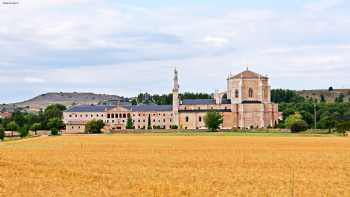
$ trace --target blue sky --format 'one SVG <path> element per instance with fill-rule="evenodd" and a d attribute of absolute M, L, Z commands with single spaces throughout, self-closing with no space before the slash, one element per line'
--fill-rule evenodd
<path fill-rule="evenodd" d="M 198 0 L 193 1 L 167 0 L 150 0 L 146 1 L 132 0 L 97 1 L 83 0 L 18 0 L 19 4 L 15 5 L 0 4 L 0 103 L 21 101 L 46 92 L 91 92 L 133 96 L 140 92 L 167 93 L 171 91 L 173 70 L 175 66 L 179 69 L 181 87 L 181 91 L 206 92 L 213 92 L 217 89 L 224 90 L 226 86 L 226 78 L 229 73 L 237 73 L 248 67 L 253 70 L 270 76 L 272 88 L 309 89 L 327 88 L 331 86 L 338 88 L 350 88 L 350 2 L 345 0 L 303 0 L 285 1 L 259 0 L 224 0 L 220 1 Z"/>

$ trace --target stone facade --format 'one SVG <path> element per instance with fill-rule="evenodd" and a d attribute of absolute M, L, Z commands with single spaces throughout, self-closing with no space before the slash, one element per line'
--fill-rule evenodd
<path fill-rule="evenodd" d="M 272 127 L 278 124 L 279 117 L 278 104 L 271 103 L 270 88 L 267 77 L 253 72 L 246 70 L 234 76 L 230 75 L 227 80 L 227 91 L 221 92 L 215 92 L 213 99 L 180 100 L 179 95 L 179 89 L 178 73 L 175 69 L 173 96 L 173 105 L 157 105 L 153 104 L 132 106 L 128 104 L 118 104 L 115 106 L 92 105 L 88 106 L 77 106 L 64 112 L 64 121 L 66 125 L 66 133 L 79 133 L 84 132 L 86 122 L 93 120 L 102 120 L 106 123 L 105 131 L 125 130 L 128 117 L 131 117 L 136 129 L 148 129 L 149 120 L 152 128 L 160 128 L 169 129 L 175 125 L 181 129 L 206 129 L 204 122 L 204 117 L 207 111 L 215 110 L 223 115 L 224 121 L 221 127 L 222 129 L 243 128 L 261 128 Z"/>

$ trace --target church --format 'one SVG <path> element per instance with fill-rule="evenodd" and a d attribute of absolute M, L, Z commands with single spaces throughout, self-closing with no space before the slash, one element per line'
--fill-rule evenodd
<path fill-rule="evenodd" d="M 178 72 L 175 68 L 173 83 L 173 101 L 172 105 L 141 104 L 137 105 L 132 105 L 129 103 L 119 103 L 113 106 L 107 105 L 85 105 L 75 106 L 63 112 L 63 118 L 66 125 L 66 133 L 83 133 L 87 122 L 93 120 L 102 120 L 105 124 L 104 132 L 112 132 L 118 130 L 125 130 L 128 117 L 132 119 L 135 129 L 148 129 L 149 125 L 153 128 L 157 128 L 168 129 L 172 128 L 185 129 L 206 129 L 204 121 L 204 117 L 208 111 L 218 111 L 223 117 L 223 123 L 220 129 L 227 129 L 238 128 L 242 129 L 274 127 L 278 123 L 279 119 L 278 105 L 271 102 L 271 92 L 268 77 L 259 74 L 249 70 L 248 69 L 236 75 L 229 75 L 227 79 L 227 89 L 224 93 L 216 91 L 212 99 L 181 99 L 179 96 L 180 89 Z"/>

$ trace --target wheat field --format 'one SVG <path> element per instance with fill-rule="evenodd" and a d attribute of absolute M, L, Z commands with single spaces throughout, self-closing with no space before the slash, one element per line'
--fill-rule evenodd
<path fill-rule="evenodd" d="M 0 196 L 350 196 L 350 138 L 334 137 L 267 137 L 213 136 L 165 136 L 121 135 L 87 135 L 31 138 L 26 140 L 0 143 Z"/>

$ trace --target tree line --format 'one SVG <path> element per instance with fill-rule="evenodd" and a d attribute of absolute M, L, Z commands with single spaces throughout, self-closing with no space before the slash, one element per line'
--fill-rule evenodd
<path fill-rule="evenodd" d="M 168 94 L 161 94 L 163 95 L 156 94 L 152 95 L 148 93 L 139 93 L 137 97 L 131 100 L 131 102 L 133 105 L 142 104 L 147 104 L 152 103 L 160 105 L 171 105 L 172 103 L 172 93 Z M 186 92 L 184 93 L 180 93 L 179 95 L 180 99 L 208 99 L 213 98 L 212 94 L 202 93 L 196 93 Z"/>
<path fill-rule="evenodd" d="M 12 136 L 14 132 L 18 132 L 21 137 L 26 137 L 29 133 L 30 130 L 36 132 L 39 130 L 50 130 L 52 135 L 56 135 L 60 132 L 58 131 L 64 127 L 62 119 L 63 115 L 63 111 L 67 108 L 63 105 L 57 104 L 48 106 L 45 110 L 42 110 L 36 113 L 27 112 L 15 111 L 10 118 L 0 119 L 0 139 L 3 139 L 5 134 L 4 133 L 5 130 L 12 131 Z"/>
<path fill-rule="evenodd" d="M 303 127 L 310 128 L 324 129 L 328 129 L 330 131 L 334 130 L 342 132 L 350 129 L 350 102 L 347 102 L 341 99 L 337 99 L 335 103 L 326 103 L 324 97 L 322 100 L 322 94 L 319 100 L 311 99 L 306 99 L 298 95 L 295 91 L 289 90 L 284 90 L 281 89 L 277 90 L 271 90 L 271 100 L 274 102 L 279 103 L 279 111 L 283 113 L 283 120 L 279 123 L 278 127 L 283 128 L 292 128 L 292 122 L 298 122 L 298 126 L 302 125 Z"/>

